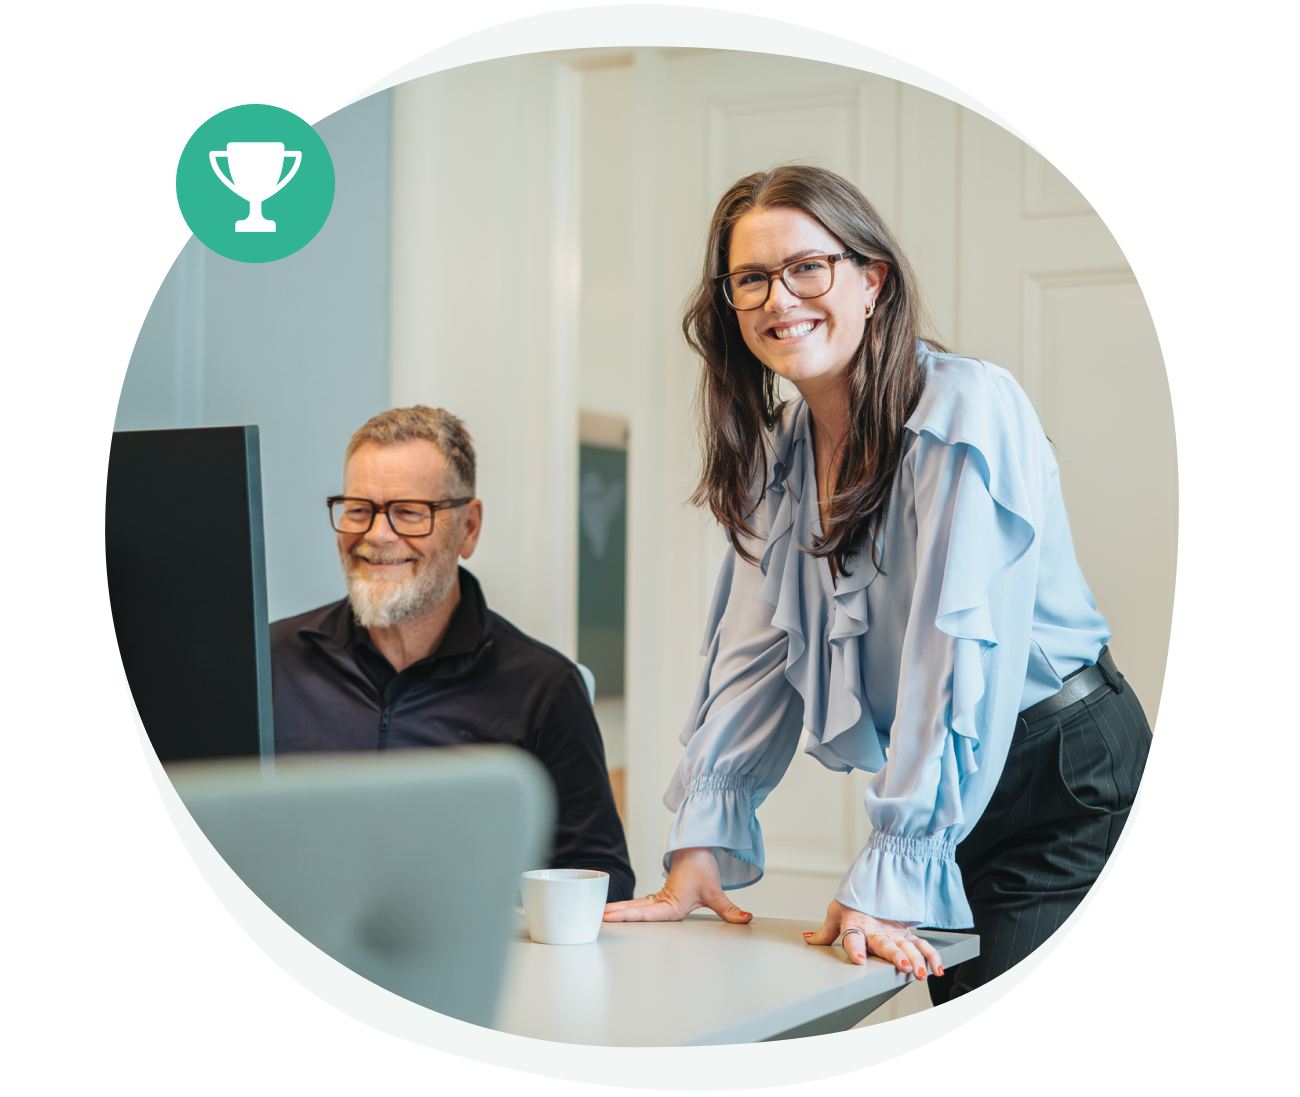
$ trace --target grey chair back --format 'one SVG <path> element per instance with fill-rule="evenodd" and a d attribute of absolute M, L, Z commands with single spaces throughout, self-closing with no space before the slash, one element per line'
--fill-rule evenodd
<path fill-rule="evenodd" d="M 547 772 L 533 756 L 511 747 L 480 746 L 365 754 L 282 755 L 265 775 L 258 760 L 174 763 L 166 769 L 187 809 L 220 855 L 267 906 L 311 943 L 358 974 L 407 999 L 447 1015 L 487 1027 L 493 1024 L 515 924 L 519 874 L 544 865 L 553 836 L 554 796 Z"/>

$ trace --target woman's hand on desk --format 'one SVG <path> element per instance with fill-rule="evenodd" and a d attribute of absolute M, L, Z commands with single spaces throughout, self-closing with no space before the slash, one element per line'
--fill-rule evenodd
<path fill-rule="evenodd" d="M 716 860 L 710 846 L 675 850 L 673 854 L 670 871 L 662 889 L 656 894 L 642 898 L 606 904 L 604 921 L 646 921 L 679 920 L 695 909 L 708 907 L 729 923 L 748 923 L 753 916 L 734 905 L 722 889 Z"/>
<path fill-rule="evenodd" d="M 873 955 L 893 964 L 899 972 L 914 974 L 922 980 L 930 973 L 943 975 L 943 969 L 938 953 L 931 944 L 913 934 L 907 924 L 874 918 L 833 900 L 828 908 L 825 922 L 818 931 L 803 934 L 807 943 L 817 945 L 832 945 L 847 931 L 854 930 L 843 941 L 844 950 L 854 964 L 865 964 L 867 955 Z"/>

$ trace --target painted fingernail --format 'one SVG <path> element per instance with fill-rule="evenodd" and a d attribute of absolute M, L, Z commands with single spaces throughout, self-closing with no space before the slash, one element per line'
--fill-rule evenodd
<path fill-rule="evenodd" d="M 812 932 L 808 932 L 804 932 L 803 935 L 806 938 L 812 936 Z"/>
<path fill-rule="evenodd" d="M 902 960 L 899 965 L 902 970 L 910 970 L 910 964 L 907 960 Z"/>

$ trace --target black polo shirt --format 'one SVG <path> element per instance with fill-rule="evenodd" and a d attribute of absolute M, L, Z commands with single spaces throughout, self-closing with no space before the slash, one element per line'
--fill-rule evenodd
<path fill-rule="evenodd" d="M 546 767 L 556 787 L 558 818 L 551 867 L 595 868 L 610 873 L 609 901 L 632 898 L 634 882 L 624 836 L 608 779 L 601 735 L 584 685 L 573 662 L 531 638 L 487 608 L 477 579 L 460 569 L 460 603 L 438 651 L 398 673 L 371 643 L 366 630 L 355 622 L 347 599 L 270 625 L 276 751 L 357 751 L 479 743 L 513 744 L 532 752 Z"/>

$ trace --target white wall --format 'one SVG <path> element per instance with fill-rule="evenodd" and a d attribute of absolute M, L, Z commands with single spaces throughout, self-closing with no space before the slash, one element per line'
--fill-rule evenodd
<path fill-rule="evenodd" d="M 579 68 L 581 125 L 580 231 L 581 267 L 579 345 L 579 402 L 584 410 L 626 419 L 631 411 L 630 368 L 633 352 L 628 336 L 635 308 L 632 290 L 636 277 L 632 257 L 634 226 L 632 198 L 635 142 L 633 111 L 635 88 L 632 54 L 596 59 Z"/>
<path fill-rule="evenodd" d="M 474 65 L 410 82 L 395 89 L 390 402 L 442 406 L 465 419 L 479 455 L 478 491 L 486 507 L 483 537 L 469 568 L 481 579 L 489 605 L 527 632 L 572 657 L 576 651 L 577 341 L 579 242 L 577 177 L 579 170 L 577 77 L 573 69 L 542 55 Z"/>

